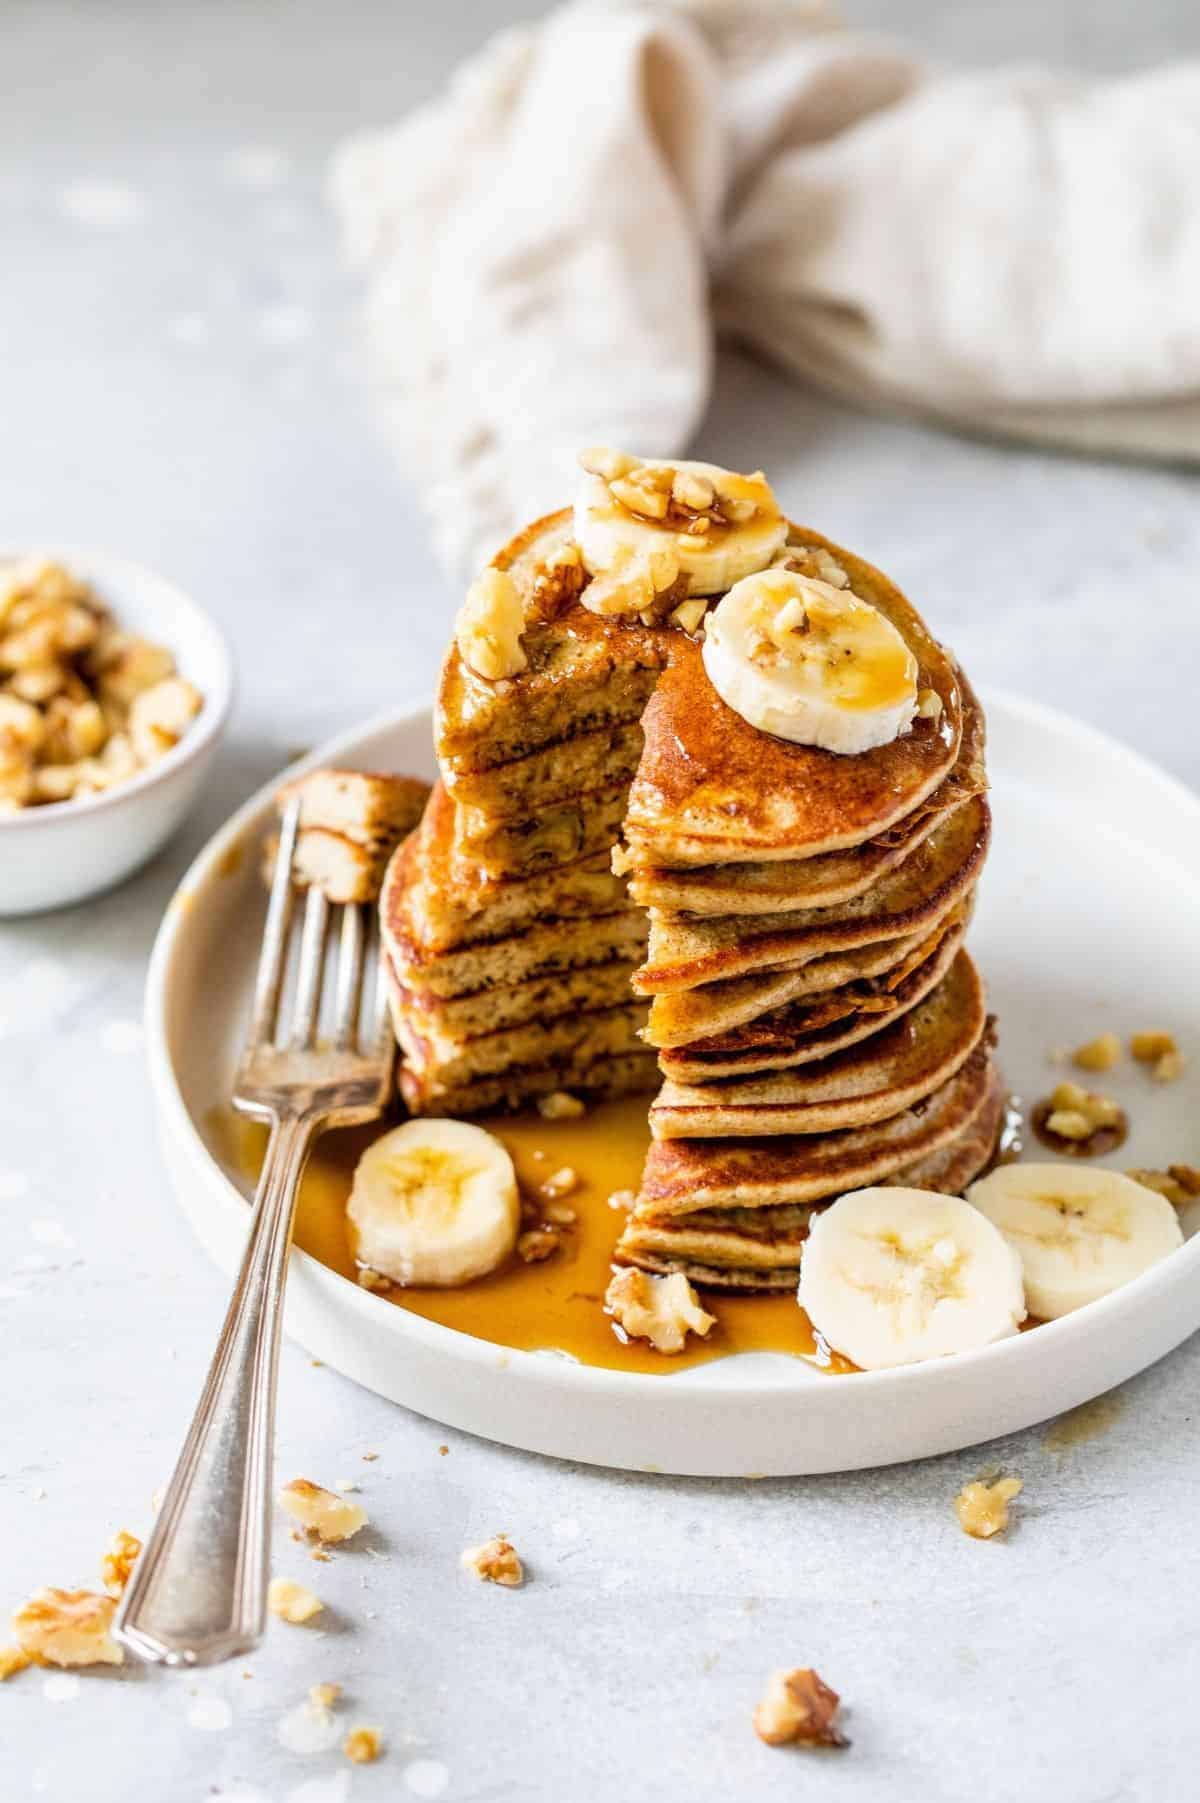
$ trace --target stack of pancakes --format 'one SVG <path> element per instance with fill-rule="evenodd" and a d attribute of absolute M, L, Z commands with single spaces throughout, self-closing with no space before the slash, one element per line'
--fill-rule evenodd
<path fill-rule="evenodd" d="M 435 733 L 441 780 L 435 787 L 421 826 L 392 862 L 380 902 L 405 1100 L 415 1113 L 462 1114 L 518 1105 L 561 1090 L 598 1099 L 650 1088 L 656 1080 L 654 1055 L 641 1037 L 648 1011 L 630 981 L 647 948 L 647 919 L 611 867 L 611 855 L 642 746 L 640 719 L 665 657 L 665 632 L 596 617 L 577 604 L 584 574 L 570 547 L 569 515 L 534 525 L 495 560 L 524 587 L 528 623 L 522 638 L 528 665 L 518 679 L 492 683 L 475 677 L 452 646 L 439 687 Z"/>
<path fill-rule="evenodd" d="M 961 674 L 906 601 L 879 573 L 812 532 L 791 528 L 787 547 L 797 569 L 849 586 L 898 628 L 918 661 L 922 714 L 900 739 L 848 757 L 764 735 L 726 705 L 708 681 L 698 640 L 664 621 L 597 617 L 579 600 L 584 578 L 566 512 L 535 524 L 494 561 L 519 581 L 525 605 L 524 671 L 496 682 L 475 675 L 452 646 L 439 689 L 436 736 L 441 777 L 418 830 L 392 860 L 381 903 L 405 1096 L 414 1112 L 463 1114 L 519 1105 L 559 1089 L 597 1097 L 657 1086 L 656 1051 L 664 1082 L 649 1110 L 653 1139 L 639 1196 L 616 1251 L 621 1261 L 737 1288 L 793 1287 L 811 1209 L 861 1184 L 887 1180 L 958 1192 L 992 1158 L 1004 1109 L 981 982 L 962 944 L 989 837 L 982 713 Z"/>
<path fill-rule="evenodd" d="M 654 1141 L 618 1257 L 652 1270 L 682 1269 L 698 1281 L 737 1287 L 792 1287 L 811 1209 L 854 1187 L 882 1180 L 957 1191 L 993 1156 L 1003 1107 L 981 981 L 962 943 L 989 839 L 982 714 L 970 688 L 911 607 L 879 573 L 816 535 L 793 530 L 788 541 L 798 570 L 837 575 L 896 625 L 918 659 L 924 711 L 907 734 L 873 751 L 846 757 L 764 736 L 726 706 L 706 679 L 699 649 L 678 646 L 644 716 L 645 745 L 615 862 L 650 915 L 648 956 L 633 979 L 636 992 L 653 998 L 647 1030 L 666 1080 L 649 1113 Z"/>

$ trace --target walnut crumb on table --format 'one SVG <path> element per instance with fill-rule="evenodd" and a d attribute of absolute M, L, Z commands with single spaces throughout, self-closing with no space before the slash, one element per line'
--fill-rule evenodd
<path fill-rule="evenodd" d="M 770 1746 L 789 1744 L 843 1748 L 849 1744 L 836 1726 L 840 1697 L 811 1668 L 775 1671 L 771 1676 L 766 1690 L 753 1715 L 754 1729 L 759 1738 Z"/>
<path fill-rule="evenodd" d="M 1184 1164 L 1170 1164 L 1165 1171 L 1139 1168 L 1130 1169 L 1125 1175 L 1162 1195 L 1177 1207 L 1185 1207 L 1200 1197 L 1200 1169 Z"/>
<path fill-rule="evenodd" d="M 504 1535 L 497 1535 L 478 1546 L 464 1550 L 460 1560 L 462 1566 L 483 1581 L 495 1583 L 507 1587 L 519 1587 L 524 1581 L 524 1567 L 512 1543 Z"/>
<path fill-rule="evenodd" d="M 31 1661 L 65 1667 L 78 1667 L 99 1664 L 123 1665 L 125 1652 L 110 1634 L 117 1606 L 116 1598 L 82 1590 L 74 1592 L 48 1586 L 38 1591 L 14 1613 L 12 1624 L 17 1646 Z"/>
<path fill-rule="evenodd" d="M 367 1514 L 362 1506 L 305 1478 L 297 1478 L 284 1486 L 277 1497 L 280 1505 L 308 1534 L 326 1545 L 340 1543 L 350 1538 L 367 1524 Z"/>
<path fill-rule="evenodd" d="M 300 1625 L 310 1620 L 323 1610 L 324 1605 L 314 1594 L 298 1583 L 284 1578 L 276 1578 L 271 1581 L 268 1591 L 268 1607 L 272 1613 L 282 1620 L 294 1625 Z"/>
<path fill-rule="evenodd" d="M 342 1685 L 334 1682 L 325 1682 L 311 1686 L 308 1692 L 308 1702 L 310 1710 L 314 1715 L 325 1716 L 332 1712 L 340 1700 L 342 1693 Z"/>
<path fill-rule="evenodd" d="M 102 1562 L 102 1581 L 107 1592 L 112 1596 L 118 1598 L 122 1596 L 127 1585 L 134 1565 L 142 1549 L 141 1540 L 121 1529 L 114 1535 Z"/>
<path fill-rule="evenodd" d="M 999 1479 L 991 1483 L 980 1481 L 968 1483 L 954 1499 L 954 1509 L 963 1532 L 976 1539 L 989 1539 L 1005 1531 L 1009 1524 L 1009 1503 L 1023 1490 L 1022 1480 L 1016 1476 Z"/>
<path fill-rule="evenodd" d="M 1182 1075 L 1186 1062 L 1172 1033 L 1161 1030 L 1151 1030 L 1134 1033 L 1130 1039 L 1130 1051 L 1135 1061 L 1150 1067 L 1150 1074 L 1157 1082 L 1175 1082 Z"/>
<path fill-rule="evenodd" d="M 683 1351 L 689 1331 L 706 1337 L 717 1319 L 705 1312 L 694 1289 L 682 1272 L 675 1272 L 668 1276 L 652 1276 L 634 1268 L 626 1268 L 615 1273 L 605 1294 L 604 1307 L 623 1331 L 632 1338 L 644 1338 L 665 1355 Z"/>
<path fill-rule="evenodd" d="M 0 1646 L 0 1683 L 25 1669 L 34 1662 L 32 1656 L 17 1645 Z"/>
<path fill-rule="evenodd" d="M 380 1757 L 383 1750 L 382 1733 L 374 1727 L 360 1726 L 350 1732 L 343 1743 L 342 1750 L 345 1757 L 353 1763 L 360 1764 L 372 1763 Z"/>

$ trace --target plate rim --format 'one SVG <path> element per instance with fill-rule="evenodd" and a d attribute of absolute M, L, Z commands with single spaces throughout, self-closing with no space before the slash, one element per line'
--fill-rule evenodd
<path fill-rule="evenodd" d="M 648 1374 L 591 1366 L 554 1352 L 525 1350 L 482 1339 L 381 1301 L 295 1245 L 290 1255 L 338 1303 L 401 1344 L 409 1340 L 459 1361 L 495 1368 L 497 1360 L 526 1383 L 546 1391 L 588 1392 L 626 1402 L 687 1392 L 690 1402 L 736 1394 L 740 1406 L 808 1390 L 825 1379 L 808 1364 L 784 1354 L 734 1354 L 679 1371 Z M 170 1054 L 168 1020 L 173 952 L 186 922 L 190 898 L 214 876 L 234 845 L 261 819 L 281 783 L 351 754 L 362 740 L 433 718 L 431 705 L 412 701 L 380 711 L 335 735 L 267 780 L 214 832 L 190 863 L 167 904 L 154 941 L 146 979 L 143 1014 L 148 1070 L 161 1133 L 174 1133 L 188 1162 L 217 1201 L 235 1205 L 248 1221 L 248 1202 L 207 1146 L 186 1104 Z M 1068 1345 L 1094 1326 L 1116 1328 L 1126 1316 L 1150 1305 L 1155 1291 L 1172 1287 L 1183 1268 L 1200 1272 L 1199 1232 L 1175 1252 L 1107 1296 L 1037 1329 L 943 1358 L 854 1374 L 854 1390 L 895 1390 L 900 1397 L 922 1385 L 950 1384 L 989 1362 L 1003 1383 L 1006 1371 L 1021 1372 L 1065 1341 Z M 1144 755 L 1103 730 L 1047 704 L 998 688 L 983 688 L 984 712 L 1023 720 L 1126 764 L 1139 781 L 1150 783 L 1200 824 L 1200 796 Z M 705 1379 L 733 1359 L 771 1359 L 776 1380 L 713 1385 Z M 803 1368 L 788 1382 L 787 1365 Z"/>

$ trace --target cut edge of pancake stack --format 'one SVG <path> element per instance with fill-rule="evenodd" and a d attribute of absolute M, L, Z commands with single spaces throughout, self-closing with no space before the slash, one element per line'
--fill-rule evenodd
<path fill-rule="evenodd" d="M 851 1189 L 883 1180 L 959 1193 L 994 1157 L 1005 1107 L 982 985 L 963 943 L 989 838 L 982 715 L 967 682 L 909 605 L 880 573 L 816 534 L 779 523 L 778 540 L 750 567 L 798 573 L 817 590 L 867 603 L 897 630 L 919 675 L 919 707 L 893 739 L 852 756 L 762 731 L 717 694 L 701 645 L 707 610 L 740 576 L 702 586 L 667 561 L 636 614 L 623 605 L 621 564 L 593 576 L 579 508 L 535 523 L 496 558 L 469 600 L 440 680 L 435 734 L 441 775 L 419 828 L 391 860 L 380 905 L 405 1099 L 414 1114 L 471 1114 L 519 1106 L 562 1090 L 592 1099 L 651 1089 L 665 1079 L 649 1111 L 653 1138 L 639 1195 L 616 1249 L 616 1261 L 733 1289 L 794 1288 L 811 1211 Z M 763 537 L 761 512 L 745 531 Z"/>
<path fill-rule="evenodd" d="M 571 542 L 569 515 L 535 524 L 495 561 L 523 589 L 524 678 L 481 681 L 452 646 L 440 684 L 435 729 L 440 776 L 420 826 L 391 862 L 379 907 L 393 1020 L 402 1052 L 401 1088 L 412 1113 L 469 1114 L 519 1107 L 560 1091 L 596 1100 L 654 1088 L 655 1056 L 640 1036 L 649 1012 L 630 981 L 646 952 L 648 920 L 611 867 L 611 853 L 642 744 L 640 718 L 662 662 L 661 635 L 642 626 L 598 620 L 575 605 L 585 574 Z"/>

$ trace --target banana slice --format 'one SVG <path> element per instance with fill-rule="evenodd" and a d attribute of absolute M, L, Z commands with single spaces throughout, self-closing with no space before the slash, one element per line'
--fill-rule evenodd
<path fill-rule="evenodd" d="M 1015 1333 L 1026 1314 L 1019 1257 L 988 1218 L 960 1198 L 900 1187 L 877 1187 L 850 1193 L 815 1215 L 803 1253 L 798 1299 L 812 1322 L 831 1347 L 865 1370 L 893 1367 L 979 1347 Z"/>
<path fill-rule="evenodd" d="M 1056 1319 L 1102 1296 L 1134 1278 L 1184 1242 L 1174 1207 L 1165 1197 L 1122 1174 L 1106 1170 L 1073 1168 L 1057 1162 L 1001 1165 L 968 1189 L 968 1200 L 987 1216 L 1020 1255 L 1029 1312 L 1043 1319 Z"/>
<path fill-rule="evenodd" d="M 519 1229 L 520 1205 L 514 1166 L 506 1148 L 487 1131 L 465 1122 L 446 1119 L 418 1119 L 407 1122 L 378 1139 L 363 1155 L 356 1168 L 348 1209 L 358 1263 L 403 1285 L 450 1287 L 464 1284 L 494 1269 L 513 1251 Z"/>
<path fill-rule="evenodd" d="M 602 448 L 580 454 L 585 473 L 575 506 L 574 529 L 585 567 L 601 581 L 594 594 L 585 589 L 583 600 L 598 611 L 639 611 L 631 580 L 634 575 L 651 584 L 651 598 L 686 576 L 688 595 L 720 594 L 745 575 L 766 568 L 785 541 L 788 529 L 769 484 L 761 472 L 745 476 L 708 463 L 647 461 Z M 618 585 L 629 605 L 609 606 L 604 599 L 610 587 Z"/>
<path fill-rule="evenodd" d="M 917 660 L 898 631 L 878 610 L 846 590 L 783 568 L 752 575 L 735 584 L 708 617 L 702 656 L 711 682 L 724 701 L 754 727 L 787 740 L 850 756 L 889 743 L 909 728 L 917 711 Z"/>

